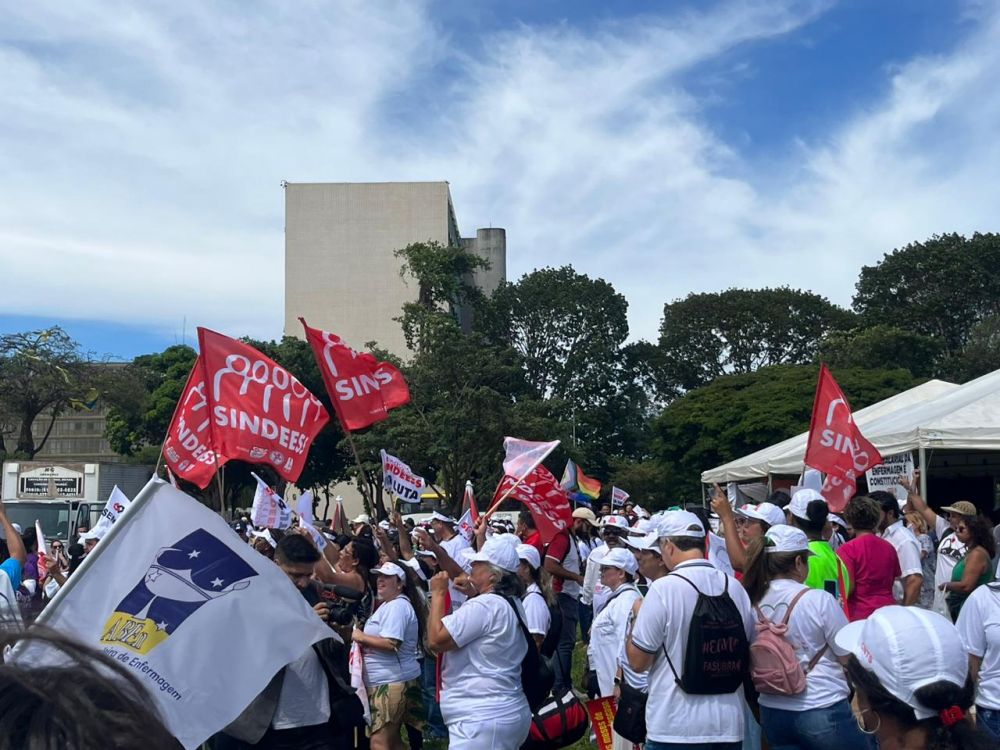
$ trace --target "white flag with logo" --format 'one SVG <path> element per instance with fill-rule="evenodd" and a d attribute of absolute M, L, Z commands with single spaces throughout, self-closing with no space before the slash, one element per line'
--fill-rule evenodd
<path fill-rule="evenodd" d="M 617 487 L 612 487 L 612 507 L 623 507 L 630 497 L 629 493 Z"/>
<path fill-rule="evenodd" d="M 251 510 L 251 521 L 257 528 L 267 528 L 286 529 L 290 527 L 292 522 L 291 510 L 283 500 L 255 473 L 251 472 L 251 476 L 256 480 L 257 485 Z"/>
<path fill-rule="evenodd" d="M 386 491 L 407 503 L 419 503 L 422 491 L 427 485 L 423 477 L 415 474 L 406 463 L 382 450 L 381 457 L 383 472 L 383 485 Z"/>
<path fill-rule="evenodd" d="M 165 724 L 185 748 L 193 749 L 233 721 L 267 685 L 277 670 L 298 659 L 311 644 L 333 635 L 281 569 L 241 540 L 217 514 L 160 479 L 153 479 L 42 613 L 37 622 L 67 634 L 115 659 L 145 685 Z M 60 657 L 42 645 L 32 645 L 14 653 L 13 658 L 24 663 L 43 663 Z"/>
<path fill-rule="evenodd" d="M 561 441 L 540 442 L 523 440 L 507 436 L 504 440 L 505 458 L 503 462 L 504 473 L 508 476 L 521 480 L 529 474 L 559 445 Z"/>
<path fill-rule="evenodd" d="M 115 485 L 104 508 L 101 513 L 97 526 L 106 528 L 113 525 L 132 501 Z"/>

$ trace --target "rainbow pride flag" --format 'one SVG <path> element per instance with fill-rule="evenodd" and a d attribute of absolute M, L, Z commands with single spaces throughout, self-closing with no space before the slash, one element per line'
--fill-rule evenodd
<path fill-rule="evenodd" d="M 570 494 L 572 499 L 588 503 L 600 497 L 601 483 L 597 480 L 586 476 L 583 472 L 572 460 L 568 460 L 560 484 Z"/>

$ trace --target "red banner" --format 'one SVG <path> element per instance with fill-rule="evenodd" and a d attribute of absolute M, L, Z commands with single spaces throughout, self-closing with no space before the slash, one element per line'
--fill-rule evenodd
<path fill-rule="evenodd" d="M 804 462 L 808 466 L 826 473 L 826 480 L 821 491 L 831 511 L 837 513 L 841 512 L 855 493 L 857 476 L 882 463 L 882 458 L 878 451 L 861 433 L 854 421 L 850 407 L 842 391 L 825 365 L 821 365 Z"/>
<path fill-rule="evenodd" d="M 498 486 L 494 496 L 494 504 L 498 503 L 501 497 L 506 495 L 519 501 L 526 505 L 531 513 L 541 537 L 543 544 L 548 544 L 559 532 L 569 529 L 572 524 L 572 513 L 567 492 L 544 466 L 539 465 L 519 483 L 515 477 L 505 475 Z"/>
<path fill-rule="evenodd" d="M 372 354 L 356 352 L 335 334 L 310 327 L 300 318 L 302 324 L 340 422 L 346 432 L 362 429 L 387 418 L 389 410 L 405 405 L 410 401 L 409 389 L 399 370 L 390 363 L 378 361 Z"/>
<path fill-rule="evenodd" d="M 591 726 L 595 735 L 598 750 L 613 750 L 613 724 L 616 711 L 615 700 L 611 697 L 603 697 L 586 702 L 586 708 L 591 720 Z"/>
<path fill-rule="evenodd" d="M 258 464 L 270 464 L 285 480 L 294 482 L 300 475 L 313 440 L 330 418 L 322 403 L 285 369 L 250 346 L 207 329 L 198 328 L 200 353 L 181 399 L 164 446 L 165 459 L 175 474 L 204 488 L 210 481 L 216 469 L 232 458 Z"/>
<path fill-rule="evenodd" d="M 227 461 L 226 457 L 216 456 L 212 434 L 210 414 L 206 393 L 203 358 L 199 355 L 194 364 L 176 408 L 163 445 L 163 454 L 170 476 L 175 475 L 204 489 L 211 481 L 217 469 Z"/>

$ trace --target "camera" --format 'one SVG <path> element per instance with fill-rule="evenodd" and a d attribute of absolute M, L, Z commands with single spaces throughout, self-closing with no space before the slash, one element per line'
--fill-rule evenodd
<path fill-rule="evenodd" d="M 310 605 L 325 603 L 330 607 L 326 620 L 330 625 L 349 626 L 360 609 L 360 603 L 365 592 L 338 584 L 327 584 L 312 580 L 309 585 L 301 589 L 303 596 Z"/>

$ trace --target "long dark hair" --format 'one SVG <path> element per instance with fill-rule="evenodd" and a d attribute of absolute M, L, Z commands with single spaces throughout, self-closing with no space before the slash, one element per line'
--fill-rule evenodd
<path fill-rule="evenodd" d="M 996 542 L 991 528 L 978 516 L 963 516 L 961 523 L 965 524 L 969 530 L 971 536 L 969 548 L 976 546 L 982 546 L 991 558 L 995 556 L 996 552 Z"/>
<path fill-rule="evenodd" d="M 875 674 L 865 669 L 852 654 L 847 666 L 848 675 L 856 687 L 863 691 L 872 710 L 881 716 L 888 716 L 896 720 L 905 730 L 920 727 L 926 729 L 928 736 L 927 750 L 987 750 L 996 748 L 996 744 L 981 729 L 977 729 L 967 717 L 949 727 L 945 727 L 938 713 L 956 705 L 965 713 L 973 703 L 975 688 L 970 676 L 962 687 L 946 681 L 940 681 L 928 684 L 916 690 L 913 696 L 927 709 L 935 711 L 935 715 L 927 719 L 918 720 L 912 707 L 901 701 L 884 688 Z"/>
<path fill-rule="evenodd" d="M 147 691 L 132 674 L 118 662 L 59 633 L 36 626 L 25 632 L 0 634 L 0 655 L 6 646 L 20 642 L 23 647 L 57 653 L 58 664 L 40 666 L 11 662 L 0 664 L 0 750 L 103 750 L 110 747 L 126 750 L 180 750 L 181 746 L 165 727 L 154 709 Z"/>
<path fill-rule="evenodd" d="M 803 519 L 790 513 L 794 525 L 807 534 L 811 540 L 816 540 L 821 535 L 829 513 L 828 504 L 822 500 L 813 500 L 808 503 L 806 510 L 807 519 Z"/>
<path fill-rule="evenodd" d="M 790 573 L 794 570 L 796 560 L 803 557 L 807 564 L 807 553 L 803 551 L 766 553 L 763 538 L 755 538 L 749 542 L 747 549 L 742 583 L 752 603 L 757 604 L 762 599 L 774 578 Z"/>

